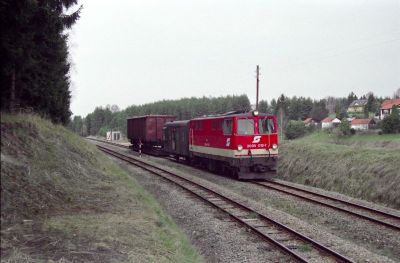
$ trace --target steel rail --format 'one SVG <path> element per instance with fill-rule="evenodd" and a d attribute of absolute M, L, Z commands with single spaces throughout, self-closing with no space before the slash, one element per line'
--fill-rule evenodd
<path fill-rule="evenodd" d="M 95 141 L 103 143 L 112 145 L 124 148 L 130 149 L 130 146 L 126 145 L 118 144 L 120 143 L 115 143 L 108 141 L 102 140 L 95 138 L 86 137 L 86 139 Z"/>
<path fill-rule="evenodd" d="M 284 252 L 290 255 L 300 262 L 309 262 L 306 258 L 294 251 L 299 247 L 295 246 L 287 246 L 272 237 L 272 236 L 261 231 L 257 228 L 268 228 L 282 232 L 279 234 L 289 234 L 291 239 L 285 241 L 293 241 L 302 242 L 314 248 L 319 252 L 318 255 L 323 256 L 328 256 L 338 262 L 352 262 L 350 259 L 309 238 L 290 228 L 266 216 L 261 214 L 250 208 L 207 187 L 176 174 L 133 157 L 122 154 L 103 146 L 97 145 L 99 149 L 111 155 L 137 166 L 151 173 L 162 177 L 186 190 L 224 212 L 241 224 L 250 229 L 264 240 L 275 245 Z M 242 210 L 240 211 L 236 210 L 236 212 L 245 212 L 247 216 L 251 215 L 257 218 L 242 218 L 244 215 L 235 215 L 232 211 L 228 211 L 233 208 Z M 257 226 L 249 224 L 248 221 L 254 221 L 258 220 L 267 225 Z"/>
<path fill-rule="evenodd" d="M 301 192 L 321 198 L 326 199 L 362 210 L 370 212 L 368 213 L 378 214 L 378 216 L 385 216 L 383 217 L 394 219 L 400 222 L 400 217 L 396 215 L 392 214 L 362 205 L 339 199 L 329 196 L 286 184 L 274 181 L 268 180 L 261 182 L 255 181 L 251 181 L 251 183 L 263 187 L 268 188 L 303 199 L 309 202 L 311 202 L 331 208 L 335 210 L 339 211 L 358 217 L 395 230 L 400 231 L 400 225 L 396 225 L 391 223 L 386 222 L 376 218 L 359 213 L 321 201 L 296 193 L 267 184 L 274 184 L 280 187 Z"/>

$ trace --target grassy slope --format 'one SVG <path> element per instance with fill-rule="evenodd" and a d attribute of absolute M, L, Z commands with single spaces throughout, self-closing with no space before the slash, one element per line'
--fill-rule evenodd
<path fill-rule="evenodd" d="M 399 209 L 400 205 L 400 193 L 399 189 L 400 181 L 400 135 L 358 135 L 344 139 L 339 139 L 335 136 L 321 132 L 312 134 L 297 140 L 284 142 L 281 146 L 280 151 L 279 177 L 288 180 L 318 187 L 338 192 L 355 197 L 379 203 Z"/>
<path fill-rule="evenodd" d="M 16 262 L 55 260 L 65 262 L 71 261 L 116 262 L 198 262 L 200 258 L 176 226 L 163 212 L 153 198 L 138 185 L 136 181 L 101 153 L 92 145 L 60 126 L 56 126 L 35 116 L 29 115 L 15 115 L 1 114 L 1 255 L 2 261 Z"/>

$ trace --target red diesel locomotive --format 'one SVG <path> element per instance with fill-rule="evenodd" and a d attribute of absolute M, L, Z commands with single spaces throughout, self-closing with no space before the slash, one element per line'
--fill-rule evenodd
<path fill-rule="evenodd" d="M 266 179 L 268 171 L 273 173 L 276 172 L 278 153 L 278 140 L 276 118 L 272 115 L 259 114 L 257 110 L 249 113 L 237 112 L 232 112 L 220 115 L 208 116 L 185 121 L 175 121 L 166 123 L 163 130 L 163 150 L 168 154 L 173 156 L 178 159 L 182 157 L 189 162 L 194 164 L 199 163 L 207 167 L 211 171 L 223 173 L 229 173 L 240 179 Z"/>

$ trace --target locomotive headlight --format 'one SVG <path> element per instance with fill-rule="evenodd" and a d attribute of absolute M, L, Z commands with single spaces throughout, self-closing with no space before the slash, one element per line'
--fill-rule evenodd
<path fill-rule="evenodd" d="M 277 144 L 273 144 L 272 147 L 275 151 L 278 147 L 278 145 Z"/>
<path fill-rule="evenodd" d="M 237 148 L 238 151 L 242 151 L 243 150 L 243 146 L 242 145 L 238 145 Z"/>
<path fill-rule="evenodd" d="M 260 113 L 256 110 L 253 111 L 253 116 L 258 116 L 259 114 Z"/>

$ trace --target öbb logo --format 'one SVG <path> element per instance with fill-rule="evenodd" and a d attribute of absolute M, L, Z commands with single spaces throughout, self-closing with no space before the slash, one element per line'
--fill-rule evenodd
<path fill-rule="evenodd" d="M 261 136 L 254 136 L 252 143 L 259 143 L 261 139 Z"/>

